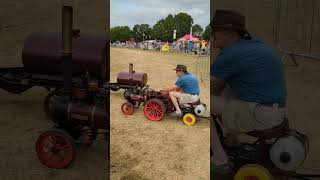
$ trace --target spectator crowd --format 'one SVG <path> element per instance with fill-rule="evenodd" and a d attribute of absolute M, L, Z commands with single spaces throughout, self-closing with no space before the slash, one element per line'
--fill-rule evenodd
<path fill-rule="evenodd" d="M 119 42 L 119 41 L 111 43 L 112 48 L 113 47 L 132 48 L 134 48 L 146 50 L 150 50 L 166 52 L 174 52 L 190 54 L 201 55 L 209 55 L 210 49 L 210 44 L 208 41 L 204 41 L 204 40 L 196 42 L 188 41 L 176 41 L 169 43 L 171 42 L 165 42 L 153 40 L 147 40 L 149 41 L 137 42 L 133 41 Z"/>

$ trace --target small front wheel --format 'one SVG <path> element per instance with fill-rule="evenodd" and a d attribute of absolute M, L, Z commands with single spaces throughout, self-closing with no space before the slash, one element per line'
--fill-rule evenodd
<path fill-rule="evenodd" d="M 121 109 L 122 113 L 126 115 L 132 115 L 134 111 L 134 107 L 132 103 L 128 102 L 126 102 L 122 104 Z"/>
<path fill-rule="evenodd" d="M 38 139 L 36 145 L 36 150 L 39 160 L 45 165 L 50 168 L 59 169 L 65 168 L 67 167 L 71 164 L 75 157 L 76 153 L 75 143 L 73 138 L 65 131 L 61 129 L 57 129 L 55 128 L 41 134 Z"/>
<path fill-rule="evenodd" d="M 273 177 L 268 170 L 261 166 L 257 164 L 247 164 L 239 169 L 236 174 L 234 178 L 234 180 L 273 180 Z"/>
<path fill-rule="evenodd" d="M 193 114 L 189 113 L 185 114 L 183 117 L 183 121 L 185 125 L 189 126 L 193 126 L 196 122 L 196 118 Z"/>

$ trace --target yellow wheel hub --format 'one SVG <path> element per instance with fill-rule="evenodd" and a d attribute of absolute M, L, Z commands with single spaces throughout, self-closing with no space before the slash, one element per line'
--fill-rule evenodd
<path fill-rule="evenodd" d="M 196 123 L 196 119 L 194 115 L 190 113 L 188 113 L 183 116 L 183 120 L 184 124 L 186 124 L 188 126 L 192 126 Z"/>
<path fill-rule="evenodd" d="M 273 177 L 268 170 L 261 166 L 256 164 L 249 164 L 240 168 L 236 174 L 234 178 L 234 180 L 273 180 Z"/>

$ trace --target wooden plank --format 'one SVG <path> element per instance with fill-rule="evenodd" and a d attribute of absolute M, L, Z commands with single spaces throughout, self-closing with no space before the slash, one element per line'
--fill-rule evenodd
<path fill-rule="evenodd" d="M 320 22 L 320 1 L 307 0 L 303 1 L 299 0 L 261 0 L 257 1 L 245 0 L 241 1 L 235 0 L 215 0 L 215 9 L 229 9 L 238 11 L 242 13 L 246 16 L 247 28 L 253 35 L 261 38 L 271 45 L 275 46 L 276 41 L 278 40 L 279 46 L 283 49 L 306 54 L 312 52 L 312 54 L 316 55 L 320 54 L 320 24 L 316 23 L 313 23 L 313 27 L 311 27 L 312 22 L 313 10 L 315 8 L 314 22 Z M 279 28 L 279 36 L 277 39 L 276 28 Z M 281 6 L 278 11 L 279 15 L 277 13 L 277 6 Z"/>
<path fill-rule="evenodd" d="M 320 23 L 317 22 L 320 22 L 320 1 L 316 0 L 314 1 L 315 5 L 314 4 L 315 9 L 314 14 L 313 27 L 312 27 L 313 29 L 311 37 L 311 43 L 310 54 L 314 55 L 315 56 L 320 56 Z"/>
<path fill-rule="evenodd" d="M 280 24 L 279 40 L 279 44 L 282 49 L 293 51 L 299 53 L 308 53 L 310 44 L 311 30 L 310 26 L 312 21 L 312 12 L 313 8 L 311 0 L 307 1 L 295 0 L 281 0 Z"/>

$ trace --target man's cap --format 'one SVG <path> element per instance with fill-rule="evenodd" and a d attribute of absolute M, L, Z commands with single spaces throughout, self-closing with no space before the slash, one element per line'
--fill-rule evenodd
<path fill-rule="evenodd" d="M 212 29 L 219 28 L 230 30 L 235 30 L 242 31 L 246 33 L 248 33 L 248 32 L 245 26 L 245 16 L 242 14 L 238 12 L 231 10 L 218 9 L 215 13 L 213 18 L 211 22 L 210 21 L 210 26 Z"/>
<path fill-rule="evenodd" d="M 179 64 L 178 64 L 176 68 L 172 70 L 181 71 L 187 72 L 185 71 L 187 71 L 187 67 L 185 65 Z"/>

